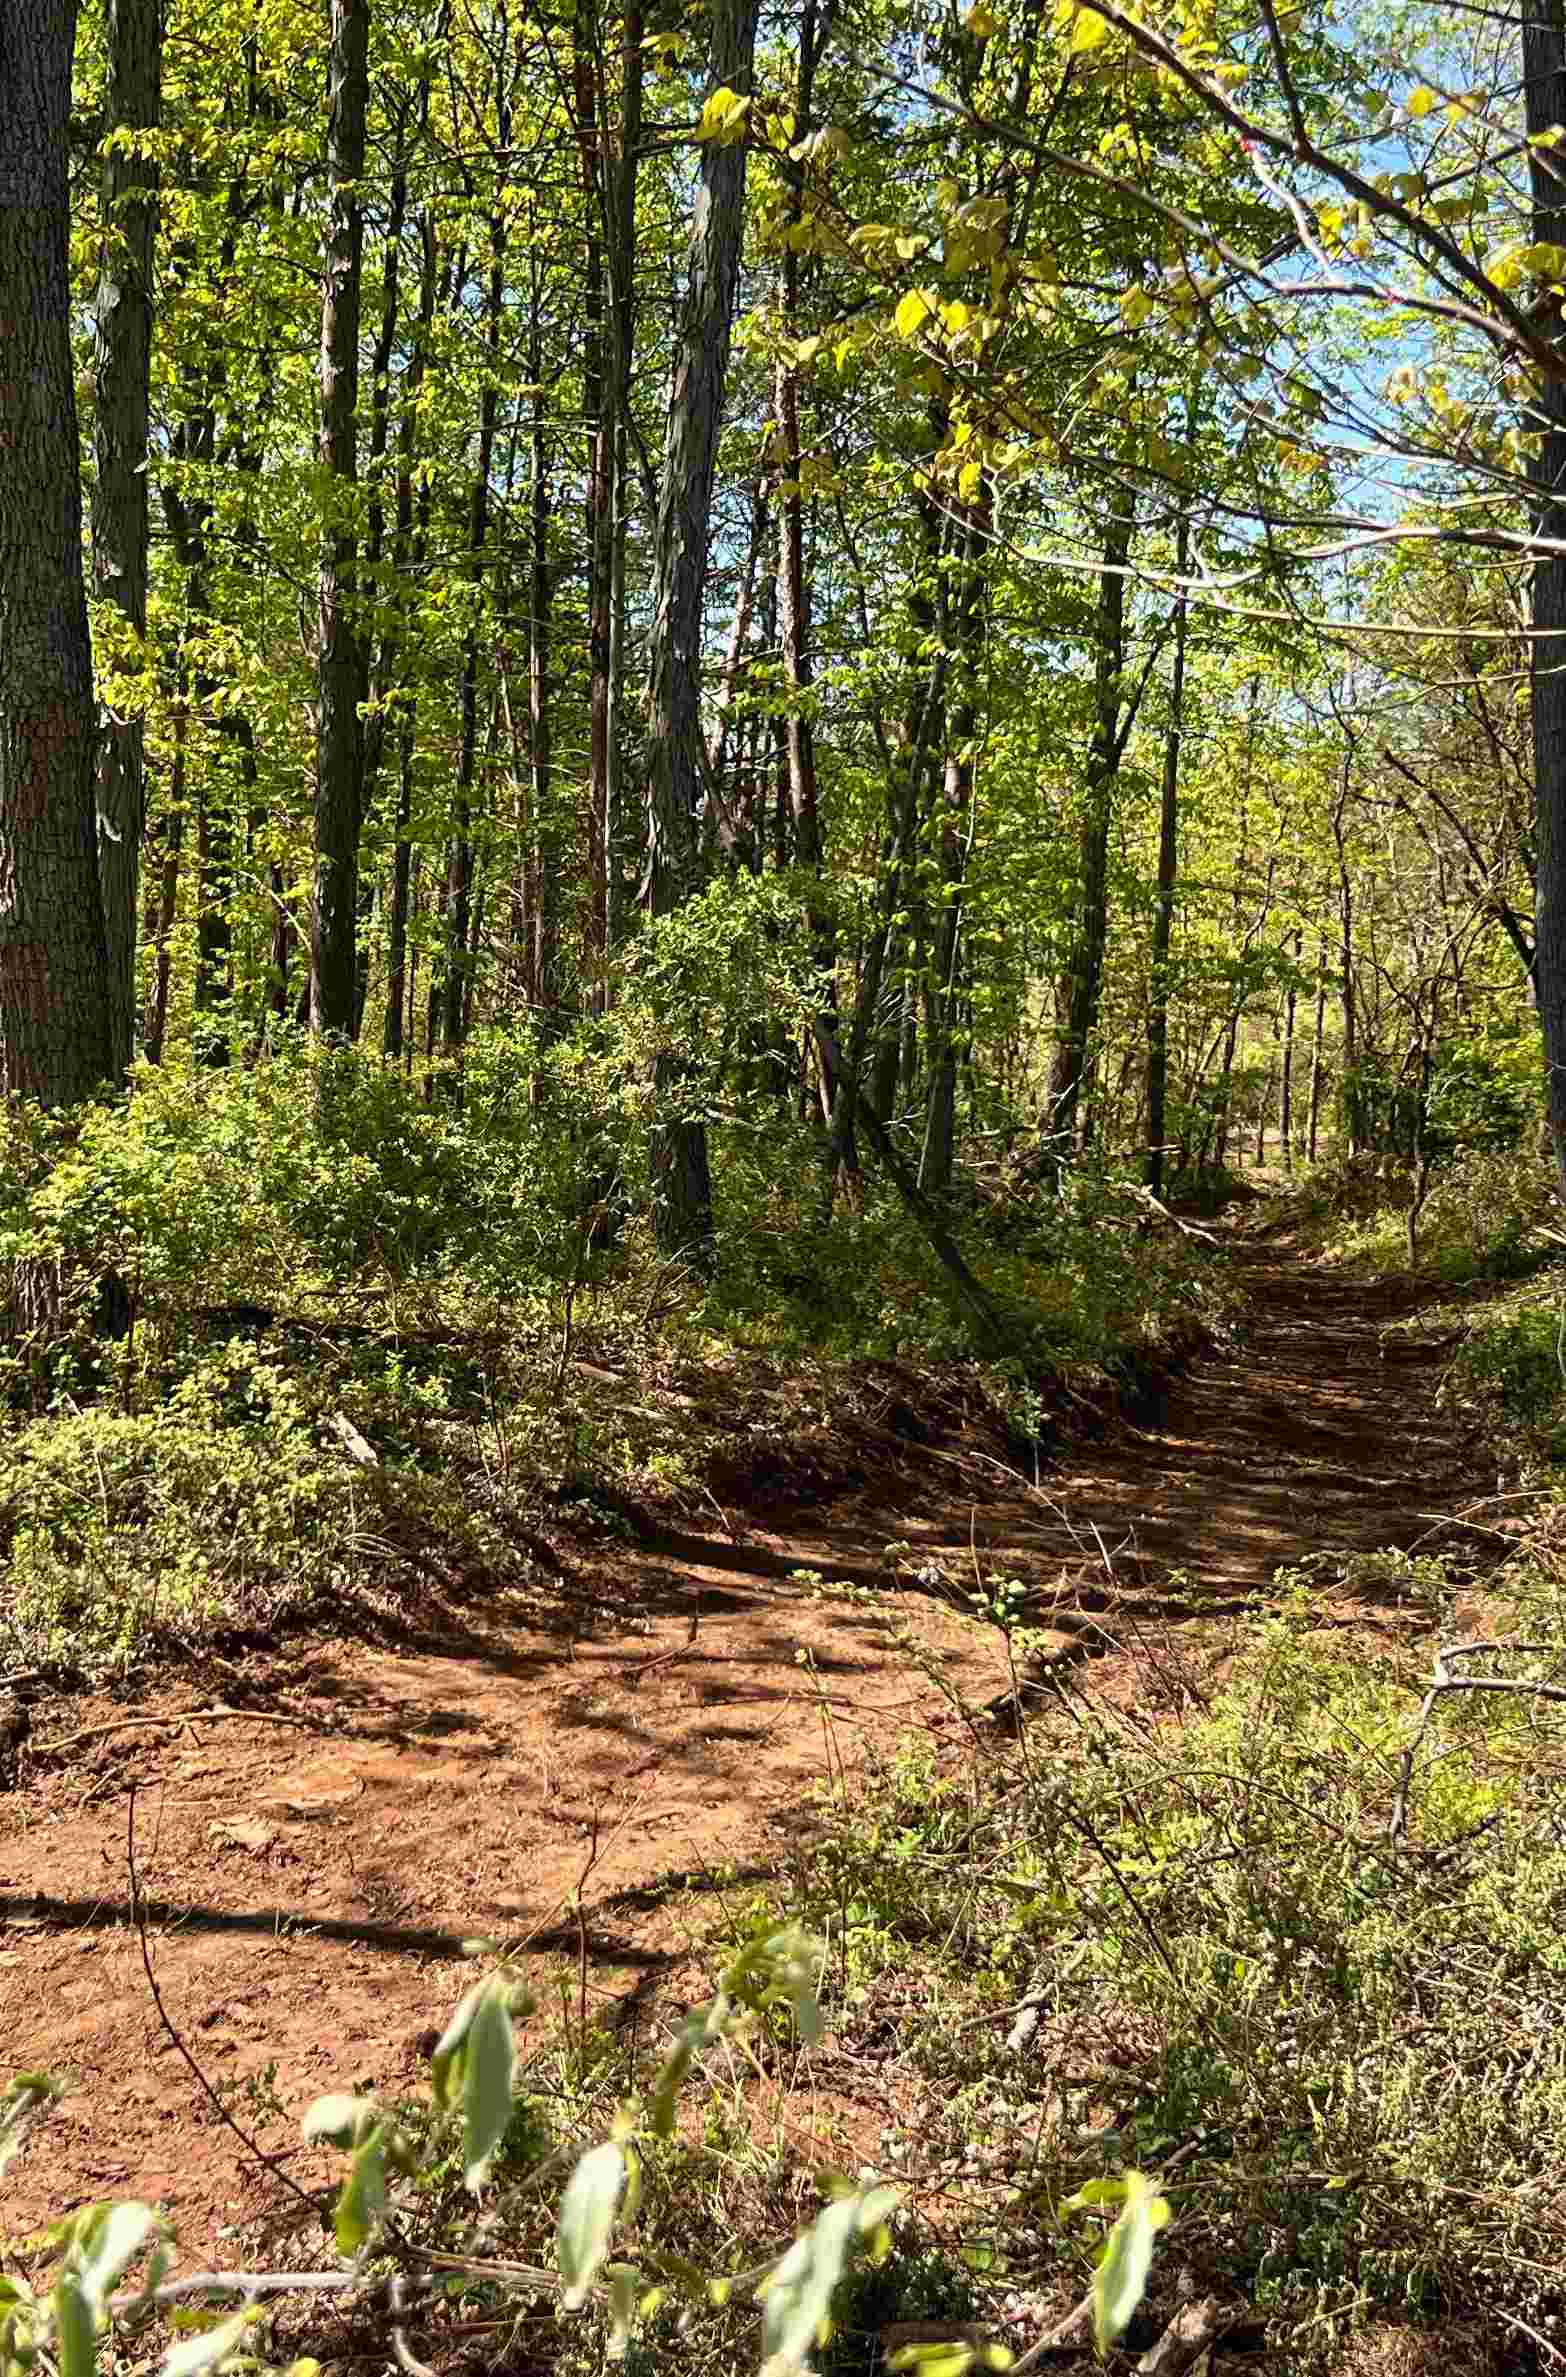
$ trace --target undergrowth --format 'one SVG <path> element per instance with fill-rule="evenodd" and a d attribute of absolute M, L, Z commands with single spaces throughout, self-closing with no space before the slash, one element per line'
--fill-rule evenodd
<path fill-rule="evenodd" d="M 973 1769 L 908 1756 L 835 1820 L 796 1878 L 793 1901 L 839 1945 L 833 1974 L 844 2053 L 893 2037 L 885 2060 L 919 2108 L 885 2143 L 912 2184 L 941 2190 L 954 2243 L 984 2246 L 995 2283 L 1048 2286 L 1058 2278 L 1060 2205 L 1071 2192 L 1128 2164 L 1160 2173 L 1176 2214 L 1168 2255 L 1192 2288 L 1236 2300 L 1291 2369 L 1326 2366 L 1365 2322 L 1478 2323 L 1500 2346 L 1524 2332 L 1566 2341 L 1566 2225 L 1556 2184 L 1566 2109 L 1566 2043 L 1557 2018 L 1566 1965 L 1566 1831 L 1559 1814 L 1566 1748 L 1559 1706 L 1529 1694 L 1451 1693 L 1418 1738 L 1423 1655 L 1348 1649 L 1315 1622 L 1308 1578 L 1282 1579 L 1283 1607 L 1258 1620 L 1232 1672 L 1216 1692 L 1169 1656 L 1167 1721 L 1154 1726 L 1101 1700 L 1081 1677 L 1053 1688 L 1015 1757 Z M 1510 1578 L 1507 1615 L 1527 1642 L 1490 1673 L 1560 1682 L 1566 1671 L 1560 1576 L 1535 1545 Z M 1448 1609 L 1455 1587 L 1437 1560 L 1387 1553 L 1373 1584 L 1409 1606 Z M 1416 1744 L 1401 1823 L 1404 1754 Z"/>
<path fill-rule="evenodd" d="M 246 1069 L 143 1068 L 130 1096 L 62 1119 L 14 1105 L 0 1113 L 0 1427 L 7 1472 L 0 1498 L 0 1659 L 104 1669 L 212 1631 L 264 1628 L 312 1606 L 391 1616 L 412 1591 L 542 1587 L 541 1532 L 561 1510 L 701 1498 L 711 1462 L 789 1443 L 869 1400 L 866 1365 L 897 1365 L 904 1402 L 949 1400 L 954 1377 L 999 1430 L 1034 1427 L 1050 1381 L 1112 1381 L 1207 1323 L 1223 1304 L 1188 1240 L 1145 1230 L 1125 1193 L 1084 1181 L 1069 1202 L 1035 1195 L 997 1218 L 975 1202 L 951 1214 L 1026 1348 L 1010 1366 L 978 1365 L 921 1233 L 873 1175 L 826 1211 L 817 1155 L 805 1133 L 780 1164 L 787 1115 L 761 1145 L 731 1126 L 711 1265 L 661 1258 L 645 1216 L 642 1095 L 607 1058 L 496 1033 L 474 1041 L 460 1105 L 369 1059 L 292 1045 Z"/>

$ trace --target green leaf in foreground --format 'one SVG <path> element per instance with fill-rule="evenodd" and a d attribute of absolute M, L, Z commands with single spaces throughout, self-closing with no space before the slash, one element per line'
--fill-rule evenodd
<path fill-rule="evenodd" d="M 606 2142 L 582 2156 L 563 2194 L 558 2219 L 558 2259 L 564 2286 L 563 2309 L 577 2309 L 587 2296 L 606 2254 L 628 2178 L 629 2164 L 620 2145 Z"/>
<path fill-rule="evenodd" d="M 1062 2209 L 1097 2208 L 1117 2199 L 1123 2206 L 1096 2265 L 1093 2283 L 1095 2342 L 1101 2355 L 1124 2332 L 1144 2293 L 1157 2234 L 1171 2219 L 1170 2204 L 1144 2174 L 1133 2171 L 1113 2180 L 1092 2182 L 1068 2199 Z"/>

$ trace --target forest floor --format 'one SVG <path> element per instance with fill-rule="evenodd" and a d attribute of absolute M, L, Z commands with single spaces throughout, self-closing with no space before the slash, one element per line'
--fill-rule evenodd
<path fill-rule="evenodd" d="M 719 1904 L 779 1872 L 827 1774 L 923 1732 L 946 1765 L 1002 1745 L 1015 1702 L 1004 1633 L 972 1606 L 1011 1579 L 1058 1659 L 1092 1660 L 1097 1691 L 1150 1714 L 1233 1653 L 1250 1599 L 1308 1554 L 1412 1545 L 1460 1519 L 1495 1483 L 1482 1443 L 1436 1406 L 1444 1344 L 1418 1326 L 1436 1291 L 1336 1273 L 1265 1231 L 1229 1244 L 1250 1302 L 1236 1332 L 1137 1409 L 1023 1476 L 1016 1451 L 975 1424 L 849 1465 L 835 1482 L 714 1478 L 723 1526 L 580 1546 L 546 1596 L 442 1610 L 426 1636 L 383 1642 L 304 1636 L 120 1694 L 37 1704 L 17 1786 L 0 1799 L 0 2030 L 7 2065 L 68 2073 L 73 2090 L 8 2175 L 6 2215 L 13 2236 L 109 2193 L 161 2201 L 197 2257 L 258 2216 L 278 2189 L 219 2119 L 160 2020 L 130 1910 L 131 1845 L 146 1909 L 145 1945 L 169 2019 L 227 2108 L 303 2186 L 331 2176 L 329 2159 L 297 2146 L 299 2109 L 328 2087 L 409 2091 L 444 2015 L 472 1975 L 461 1946 L 473 1934 L 503 1942 L 541 1982 L 535 2028 L 574 2018 L 655 2024 L 711 1987 L 703 1940 Z M 1367 1563 L 1354 1586 L 1319 1581 L 1320 1621 L 1370 1635 L 1431 1624 Z M 800 2148 L 861 2154 L 850 2095 L 801 2094 Z"/>

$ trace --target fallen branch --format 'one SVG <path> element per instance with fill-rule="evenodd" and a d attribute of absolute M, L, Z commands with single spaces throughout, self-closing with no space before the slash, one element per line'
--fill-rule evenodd
<path fill-rule="evenodd" d="M 303 1730 L 316 1730 L 314 1721 L 279 1712 L 233 1708 L 221 1703 L 210 1707 L 173 1712 L 158 1716 L 130 1717 L 83 1729 L 69 1735 L 34 1745 L 34 1755 L 51 1754 L 87 1741 L 134 1729 L 165 1727 L 191 1723 L 229 1720 L 279 1724 Z"/>

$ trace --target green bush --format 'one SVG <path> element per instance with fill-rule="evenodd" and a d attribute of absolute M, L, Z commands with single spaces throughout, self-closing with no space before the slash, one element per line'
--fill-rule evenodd
<path fill-rule="evenodd" d="M 59 1413 L 19 1430 L 9 1449 L 8 1482 L 0 1503 L 0 1552 L 6 1560 L 7 1589 L 0 1610 L 0 1641 L 24 1662 L 45 1661 L 93 1670 L 129 1663 L 159 1639 L 178 1641 L 213 1624 L 262 1626 L 329 1589 L 351 1564 L 358 1530 L 356 1480 L 339 1453 L 326 1450 L 296 1381 L 249 1348 L 234 1344 L 210 1355 L 182 1378 L 158 1412 L 135 1416 L 100 1407 Z"/>

